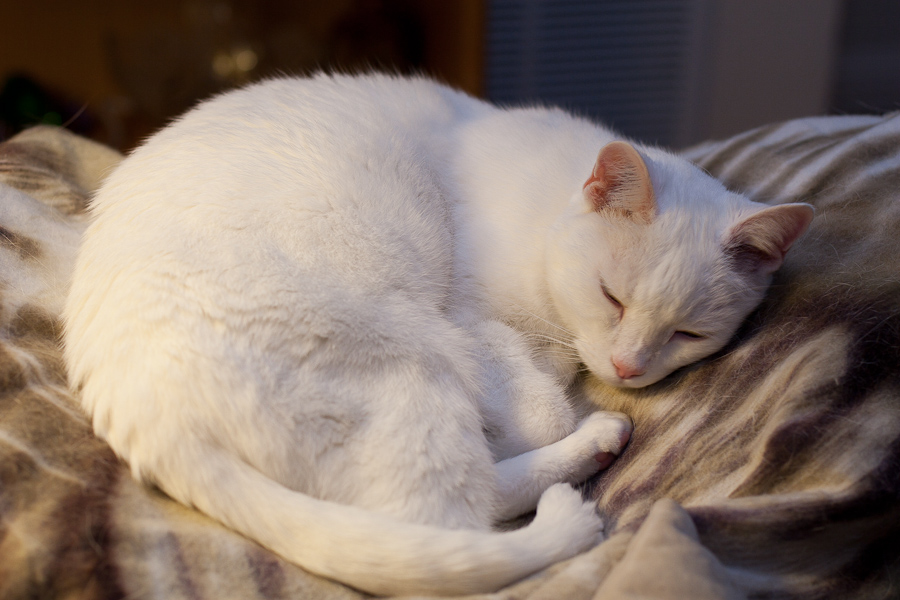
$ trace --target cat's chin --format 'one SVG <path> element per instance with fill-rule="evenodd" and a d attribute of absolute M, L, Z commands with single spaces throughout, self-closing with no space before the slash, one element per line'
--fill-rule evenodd
<path fill-rule="evenodd" d="M 636 389 L 646 387 L 655 383 L 661 379 L 660 377 L 647 376 L 643 376 L 625 379 L 621 378 L 616 375 L 602 375 L 598 374 L 597 377 L 606 384 L 617 388 Z"/>
<path fill-rule="evenodd" d="M 647 381 L 645 382 L 637 380 L 632 379 L 626 380 L 619 379 L 617 382 L 612 384 L 616 387 L 634 389 L 645 387 L 655 382 L 653 381 Z"/>

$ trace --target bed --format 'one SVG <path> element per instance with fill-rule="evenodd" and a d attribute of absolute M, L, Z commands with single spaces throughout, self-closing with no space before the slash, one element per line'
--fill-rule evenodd
<path fill-rule="evenodd" d="M 900 178 L 900 115 L 807 118 L 769 126 L 688 149 L 685 155 L 733 188 L 764 202 L 806 201 L 818 212 L 808 234 L 791 251 L 766 300 L 723 351 L 645 390 L 613 391 L 587 378 L 579 391 L 598 407 L 630 413 L 635 423 L 634 436 L 620 459 L 583 488 L 605 517 L 608 539 L 594 549 L 483 598 L 522 599 L 890 598 L 900 596 Z M 37 127 L 0 144 L 0 598 L 126 598 L 359 599 L 365 594 L 307 573 L 201 515 L 135 483 L 108 447 L 96 438 L 67 388 L 59 347 L 61 307 L 91 192 L 121 157 L 108 148 L 58 128 Z"/>

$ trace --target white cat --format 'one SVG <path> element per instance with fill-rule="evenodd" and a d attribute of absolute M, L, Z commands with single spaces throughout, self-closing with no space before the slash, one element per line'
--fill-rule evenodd
<path fill-rule="evenodd" d="M 767 207 L 734 195 L 692 165 L 660 150 L 628 145 L 603 128 L 554 109 L 499 109 L 424 79 L 322 75 L 309 79 L 278 79 L 226 94 L 202 104 L 141 146 L 114 172 L 96 196 L 66 309 L 66 356 L 72 381 L 99 435 L 129 464 L 135 475 L 311 571 L 375 594 L 472 592 L 495 589 L 597 543 L 602 525 L 593 508 L 572 487 L 607 465 L 631 435 L 625 415 L 595 412 L 579 424 L 567 391 L 582 363 L 611 386 L 645 386 L 722 347 L 762 296 L 785 253 L 811 220 L 812 208 L 801 204 Z M 529 526 L 507 533 L 490 532 L 491 523 L 535 508 L 538 514 Z"/>

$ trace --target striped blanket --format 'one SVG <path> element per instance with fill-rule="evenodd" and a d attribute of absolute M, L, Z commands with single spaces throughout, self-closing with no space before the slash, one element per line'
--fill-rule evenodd
<path fill-rule="evenodd" d="M 585 486 L 607 520 L 608 541 L 591 550 L 488 597 L 498 599 L 891 598 L 900 590 L 900 473 L 900 171 L 900 116 L 804 118 L 689 149 L 687 156 L 732 187 L 765 202 L 806 201 L 818 210 L 809 234 L 792 250 L 767 299 L 724 351 L 645 390 L 611 390 L 590 379 L 583 382 L 582 394 L 600 407 L 630 413 L 636 425 L 632 442 L 616 463 Z M 104 443 L 95 438 L 66 387 L 58 344 L 59 314 L 91 190 L 120 157 L 112 151 L 59 129 L 36 128 L 0 145 L 0 598 L 289 598 L 358 599 L 361 593 L 311 575 L 154 490 L 138 486 Z"/>

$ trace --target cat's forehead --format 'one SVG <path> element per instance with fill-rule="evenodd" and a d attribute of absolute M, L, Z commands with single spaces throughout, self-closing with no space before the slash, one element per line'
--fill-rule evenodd
<path fill-rule="evenodd" d="M 701 263 L 713 260 L 722 248 L 722 240 L 735 221 L 734 212 L 725 201 L 712 203 L 699 200 L 691 191 L 686 191 L 683 199 L 660 206 L 658 211 L 649 224 L 621 222 L 615 224 L 613 234 L 606 236 L 613 254 L 622 260 L 632 263 L 639 263 L 659 271 L 678 271 L 680 267 L 688 263 Z M 631 264 L 628 268 L 634 268 L 637 264 Z"/>
<path fill-rule="evenodd" d="M 687 286 L 694 288 L 701 286 L 718 266 L 720 254 L 716 246 L 701 238 L 689 239 L 695 236 L 686 236 L 680 239 L 670 238 L 667 243 L 662 243 L 658 240 L 646 240 L 642 246 L 620 254 L 618 274 L 620 278 L 631 283 L 626 285 L 631 288 L 634 295 L 655 296 L 666 290 Z"/>
<path fill-rule="evenodd" d="M 732 309 L 736 309 L 737 305 L 727 300 L 733 297 L 736 291 L 726 270 L 724 261 L 712 256 L 695 256 L 691 257 L 666 257 L 654 264 L 648 263 L 640 270 L 633 270 L 627 278 L 627 304 L 634 314 L 643 315 L 654 327 L 665 328 L 672 326 L 715 329 L 732 320 Z"/>
<path fill-rule="evenodd" d="M 616 267 L 608 270 L 605 283 L 631 303 L 647 311 L 677 319 L 702 310 L 709 300 L 721 294 L 727 280 L 727 266 L 721 242 L 723 230 L 728 226 L 727 221 L 708 214 L 682 215 L 677 218 L 659 220 L 643 227 L 634 229 L 631 236 L 618 235 L 611 254 Z"/>

